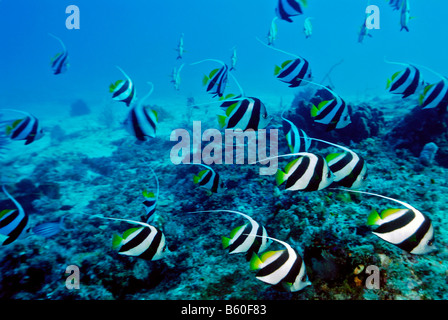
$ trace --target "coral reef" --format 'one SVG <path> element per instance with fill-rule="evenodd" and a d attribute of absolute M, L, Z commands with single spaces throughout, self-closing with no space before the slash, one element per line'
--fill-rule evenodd
<path fill-rule="evenodd" d="M 192 176 L 200 170 L 196 165 L 172 165 L 168 155 L 173 142 L 168 141 L 169 128 L 164 128 L 156 138 L 145 144 L 135 144 L 135 140 L 124 132 L 108 142 L 113 151 L 108 155 L 92 155 L 93 146 L 88 144 L 82 149 L 72 150 L 77 140 L 86 138 L 79 133 L 68 134 L 56 144 L 46 147 L 47 154 L 38 154 L 25 160 L 36 164 L 31 174 L 8 187 L 30 215 L 30 227 L 66 216 L 66 229 L 49 238 L 30 234 L 10 245 L 1 247 L 0 297 L 12 299 L 58 299 L 71 300 L 94 299 L 211 300 L 222 299 L 267 300 L 344 299 L 373 300 L 396 299 L 448 299 L 448 235 L 447 226 L 444 222 L 447 209 L 448 169 L 438 165 L 438 156 L 431 166 L 421 166 L 421 159 L 407 148 L 391 148 L 387 124 L 396 123 L 384 121 L 380 111 L 366 103 L 353 107 L 353 124 L 361 135 L 350 137 L 348 132 L 326 133 L 312 124 L 305 128 L 310 135 L 331 140 L 356 141 L 355 150 L 364 157 L 369 167 L 368 185 L 364 190 L 386 195 L 408 202 L 432 218 L 435 226 L 437 253 L 424 256 L 413 256 L 376 237 L 366 225 L 366 218 L 371 209 L 382 210 L 391 204 L 367 196 L 332 190 L 312 192 L 290 192 L 276 186 L 274 176 L 259 176 L 257 165 L 213 165 L 228 186 L 224 192 L 212 194 L 194 184 Z M 217 209 L 240 210 L 265 226 L 269 235 L 287 242 L 302 255 L 312 285 L 299 292 L 291 293 L 279 290 L 256 279 L 243 254 L 230 254 L 221 247 L 221 236 L 228 236 L 232 229 L 245 223 L 243 219 L 228 213 L 190 213 L 196 211 Z M 96 216 L 139 220 L 144 213 L 142 190 L 154 191 L 156 186 L 150 166 L 159 177 L 160 193 L 154 223 L 164 232 L 170 253 L 163 259 L 151 262 L 121 255 L 110 246 L 113 233 L 121 234 L 133 226 L 128 223 L 101 219 Z M 77 265 L 80 271 L 80 290 L 70 290 L 65 287 L 67 265 Z M 379 268 L 380 289 L 369 289 L 366 285 L 368 277 L 367 268 L 373 265 Z M 289 114 L 302 120 L 310 116 L 307 104 L 295 101 Z M 85 136 L 96 142 L 100 134 L 110 135 L 115 128 L 101 127 Z M 171 116 L 170 121 L 173 128 L 179 127 L 185 120 Z M 312 150 L 325 154 L 332 149 L 313 146 Z M 11 208 L 11 203 L 2 196 L 0 206 Z M 430 138 L 442 148 L 441 139 L 434 134 Z M 21 170 L 6 165 L 5 174 Z M 394 133 L 406 128 L 399 121 Z M 278 244 L 271 244 L 270 250 L 282 249 Z M 280 140 L 280 151 L 286 151 L 286 145 Z"/>

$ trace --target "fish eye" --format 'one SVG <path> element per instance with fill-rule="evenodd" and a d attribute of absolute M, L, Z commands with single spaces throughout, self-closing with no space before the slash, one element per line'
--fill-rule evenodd
<path fill-rule="evenodd" d="M 434 243 L 434 239 L 432 239 L 428 241 L 427 244 L 428 246 L 432 246 Z"/>
<path fill-rule="evenodd" d="M 307 276 L 305 275 L 301 277 L 301 281 L 304 282 L 308 281 L 307 280 Z"/>

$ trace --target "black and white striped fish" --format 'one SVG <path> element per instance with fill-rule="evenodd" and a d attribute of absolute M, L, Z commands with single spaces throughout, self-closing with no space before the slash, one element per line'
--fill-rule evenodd
<path fill-rule="evenodd" d="M 281 19 L 289 22 L 293 22 L 292 18 L 290 17 L 297 16 L 303 14 L 302 7 L 307 5 L 307 1 L 305 0 L 278 0 L 278 4 L 275 10 L 277 16 Z"/>
<path fill-rule="evenodd" d="M 388 79 L 386 88 L 390 92 L 394 94 L 402 94 L 403 99 L 415 93 L 422 85 L 422 79 L 420 71 L 416 67 L 412 65 L 408 65 L 404 70 L 396 72 L 392 75 L 391 79 Z"/>
<path fill-rule="evenodd" d="M 402 5 L 402 4 L 404 0 L 389 0 L 389 4 L 393 9 L 394 10 L 399 10 Z"/>
<path fill-rule="evenodd" d="M 310 82 L 312 74 L 309 62 L 304 58 L 298 55 L 290 53 L 286 51 L 274 47 L 263 42 L 258 38 L 256 38 L 260 43 L 269 48 L 282 53 L 290 56 L 295 58 L 284 61 L 280 66 L 276 65 L 274 69 L 274 75 L 281 81 L 289 84 L 289 87 L 297 87 L 303 85 L 301 81 Z"/>
<path fill-rule="evenodd" d="M 300 129 L 291 121 L 282 116 L 282 125 L 286 140 L 291 153 L 307 152 L 311 145 L 311 141 L 310 137 L 306 134 L 304 130 Z"/>
<path fill-rule="evenodd" d="M 267 238 L 267 232 L 264 226 L 261 225 L 249 216 L 238 211 L 226 210 L 218 210 L 221 211 L 235 213 L 242 216 L 250 222 L 231 230 L 230 237 L 222 237 L 222 242 L 223 248 L 229 250 L 229 254 L 238 253 L 246 253 L 246 258 L 248 262 L 251 258 L 253 253 L 257 253 L 265 251 L 270 244 L 270 242 Z"/>
<path fill-rule="evenodd" d="M 253 97 L 239 97 L 225 101 L 220 106 L 226 109 L 225 115 L 218 115 L 218 122 L 221 128 L 230 129 L 237 129 L 246 130 L 250 129 L 255 130 L 266 128 L 270 121 L 265 105 L 260 99 Z"/>
<path fill-rule="evenodd" d="M 342 153 L 334 153 L 330 154 L 325 158 L 331 171 L 335 175 L 334 183 L 344 187 L 357 189 L 364 186 L 368 175 L 367 164 L 363 157 L 346 147 L 320 139 L 312 138 L 308 138 L 311 140 L 320 142 L 331 145 L 344 150 Z"/>
<path fill-rule="evenodd" d="M 229 67 L 225 64 L 220 68 L 218 68 L 211 71 L 209 75 L 205 75 L 203 79 L 203 85 L 207 87 L 206 91 L 215 96 L 222 97 L 224 93 L 228 81 L 228 77 Z"/>
<path fill-rule="evenodd" d="M 297 292 L 312 284 L 308 279 L 306 272 L 306 267 L 300 254 L 287 243 L 277 239 L 268 237 L 268 239 L 275 241 L 286 247 L 286 250 L 270 251 L 266 252 L 259 256 L 255 253 L 254 253 L 250 262 L 250 270 L 258 270 L 255 277 L 259 280 L 290 292 Z"/>
<path fill-rule="evenodd" d="M 311 115 L 315 122 L 321 123 L 326 125 L 326 130 L 329 131 L 335 129 L 340 129 L 345 127 L 351 123 L 350 112 L 348 107 L 343 99 L 333 91 L 326 87 L 319 84 L 313 82 L 307 81 L 308 82 L 318 85 L 330 92 L 334 97 L 334 99 L 327 101 L 321 101 L 316 108 L 314 104 L 311 109 Z"/>
<path fill-rule="evenodd" d="M 425 87 L 423 93 L 420 97 L 419 102 L 420 100 L 420 106 L 424 109 L 437 108 L 441 110 L 447 110 L 448 102 L 448 78 L 444 77 L 442 80 L 434 84 L 430 84 Z"/>
<path fill-rule="evenodd" d="M 153 85 L 149 82 L 151 89 L 149 93 L 140 101 L 132 106 L 124 123 L 126 129 L 130 133 L 136 137 L 140 141 L 145 141 L 156 136 L 156 132 L 158 121 L 158 116 L 156 111 L 149 108 L 143 105 L 144 102 L 151 94 L 153 90 Z"/>
<path fill-rule="evenodd" d="M 198 184 L 198 185 L 207 189 L 213 193 L 217 193 L 222 191 L 226 188 L 225 184 L 218 173 L 210 167 L 206 165 L 197 163 L 197 165 L 203 166 L 207 169 L 201 171 L 196 175 L 193 176 L 193 180 L 194 184 Z"/>
<path fill-rule="evenodd" d="M 168 252 L 165 236 L 162 231 L 155 227 L 146 223 L 127 219 L 111 218 L 105 217 L 105 219 L 118 220 L 141 225 L 142 226 L 129 229 L 124 232 L 122 236 L 115 234 L 113 235 L 112 244 L 113 249 L 119 249 L 117 253 L 124 255 L 137 257 L 142 259 L 154 261 L 163 258 Z"/>
<path fill-rule="evenodd" d="M 152 217 L 155 212 L 157 204 L 159 193 L 159 182 L 157 176 L 151 167 L 150 168 L 150 169 L 153 173 L 155 177 L 157 185 L 157 189 L 156 193 L 150 192 L 146 190 L 143 191 L 143 195 L 145 199 L 142 204 L 145 206 L 145 216 L 143 219 L 144 222 L 149 223 Z"/>
<path fill-rule="evenodd" d="M 301 152 L 303 153 L 290 154 L 281 156 L 299 155 L 300 157 L 295 159 L 287 164 L 284 171 L 278 170 L 276 174 L 276 180 L 278 186 L 286 182 L 285 190 L 298 191 L 315 191 L 323 189 L 329 186 L 334 181 L 335 177 L 324 158 L 320 155 L 311 153 Z"/>
<path fill-rule="evenodd" d="M 114 83 L 109 86 L 109 92 L 112 93 L 112 99 L 118 101 L 125 102 L 126 106 L 130 106 L 133 102 L 136 96 L 135 88 L 131 79 L 119 66 L 116 67 L 122 72 L 126 79 L 127 80 L 118 80 Z"/>
<path fill-rule="evenodd" d="M 26 118 L 14 120 L 11 124 L 6 126 L 6 134 L 10 139 L 15 140 L 25 140 L 25 146 L 43 137 L 44 132 L 40 125 L 40 121 L 33 115 L 27 112 L 13 109 L 1 109 L 3 110 L 24 114 Z"/>
<path fill-rule="evenodd" d="M 297 87 L 301 85 L 303 79 L 310 80 L 312 76 L 310 67 L 309 63 L 306 59 L 302 58 L 296 58 L 298 59 L 284 61 L 280 66 L 275 67 L 274 73 L 280 81 L 284 82 L 289 84 L 289 87 Z"/>
<path fill-rule="evenodd" d="M 434 245 L 434 231 L 432 223 L 429 217 L 425 215 L 415 208 L 407 203 L 396 199 L 377 194 L 366 192 L 343 189 L 341 190 L 370 195 L 394 201 L 406 207 L 406 209 L 397 209 L 395 208 L 383 210 L 379 215 L 374 209 L 368 217 L 367 224 L 371 226 L 378 226 L 372 233 L 390 243 L 412 254 L 428 254 L 438 249 Z"/>
<path fill-rule="evenodd" d="M 63 48 L 63 51 L 56 54 L 51 60 L 51 66 L 55 75 L 60 74 L 66 72 L 69 66 L 69 62 L 68 53 L 64 44 L 62 40 L 54 35 L 50 33 L 48 34 L 58 40 L 61 44 Z"/>
<path fill-rule="evenodd" d="M 6 196 L 13 202 L 17 209 L 7 209 L 0 211 L 0 240 L 3 246 L 11 243 L 17 239 L 18 237 L 22 235 L 27 225 L 29 219 L 23 208 L 8 192 L 4 186 L 1 187 Z"/>

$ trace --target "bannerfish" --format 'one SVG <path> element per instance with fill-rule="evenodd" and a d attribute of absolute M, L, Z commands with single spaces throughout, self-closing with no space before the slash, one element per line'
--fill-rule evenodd
<path fill-rule="evenodd" d="M 2 241 L 2 245 L 6 245 L 11 243 L 21 236 L 27 225 L 29 219 L 22 206 L 17 202 L 15 198 L 10 195 L 4 186 L 1 187 L 6 196 L 13 202 L 17 209 L 7 209 L 0 211 L 0 241 Z"/>
<path fill-rule="evenodd" d="M 399 200 L 381 195 L 373 193 L 344 189 L 338 189 L 341 190 L 370 195 L 394 201 L 407 208 L 403 209 L 392 208 L 384 210 L 379 214 L 375 209 L 369 215 L 367 221 L 367 225 L 374 226 L 379 226 L 372 232 L 377 236 L 409 253 L 418 255 L 430 253 L 438 249 L 434 245 L 434 231 L 431 219 L 409 204 Z"/>
<path fill-rule="evenodd" d="M 175 90 L 179 91 L 180 87 L 181 80 L 180 73 L 184 65 L 183 63 L 177 70 L 174 66 L 173 70 L 171 83 L 175 84 L 174 85 Z"/>
<path fill-rule="evenodd" d="M 321 123 L 326 125 L 326 130 L 330 131 L 334 129 L 340 129 L 348 126 L 351 122 L 349 109 L 344 100 L 332 90 L 322 85 L 312 82 L 306 80 L 302 80 L 314 84 L 323 88 L 329 92 L 333 95 L 334 99 L 327 101 L 321 101 L 317 106 L 313 105 L 311 109 L 311 115 L 315 122 Z"/>
<path fill-rule="evenodd" d="M 410 9 L 409 0 L 404 0 L 403 2 L 402 0 L 401 10 L 400 21 L 401 27 L 400 31 L 405 30 L 408 32 L 409 32 L 408 23 L 411 18 L 410 15 Z"/>
<path fill-rule="evenodd" d="M 112 99 L 118 101 L 124 102 L 128 108 L 132 104 L 136 96 L 135 88 L 131 79 L 119 66 L 116 67 L 122 72 L 126 79 L 127 80 L 118 80 L 114 83 L 109 86 L 109 92 L 112 93 Z"/>
<path fill-rule="evenodd" d="M 145 200 L 144 199 L 143 204 L 145 207 L 145 216 L 143 217 L 143 221 L 147 223 L 149 223 L 152 217 L 156 210 L 157 203 L 159 194 L 159 183 L 158 178 L 156 174 L 152 168 L 150 166 L 150 169 L 152 172 L 156 180 L 157 188 L 156 193 L 150 192 L 148 192 L 145 188 L 142 193 Z"/>
<path fill-rule="evenodd" d="M 63 51 L 56 54 L 51 60 L 51 67 L 55 75 L 60 74 L 66 72 L 69 66 L 69 62 L 68 53 L 64 44 L 62 40 L 54 35 L 50 33 L 48 34 L 53 37 L 59 41 L 63 48 Z"/>
<path fill-rule="evenodd" d="M 265 252 L 259 256 L 255 253 L 253 253 L 250 263 L 250 270 L 258 270 L 256 274 L 256 279 L 285 290 L 289 292 L 297 292 L 312 284 L 308 279 L 306 272 L 306 267 L 300 254 L 287 243 L 275 238 L 268 237 L 268 239 L 275 241 L 286 247 L 286 250 L 272 251 Z"/>
<path fill-rule="evenodd" d="M 309 62 L 303 58 L 299 58 L 292 60 L 287 60 L 282 63 L 281 66 L 275 66 L 274 75 L 281 81 L 289 84 L 289 87 L 296 87 L 300 86 L 303 79 L 310 80 L 312 75 Z"/>
<path fill-rule="evenodd" d="M 235 69 L 237 62 L 238 59 L 237 56 L 236 48 L 234 46 L 233 51 L 233 52 L 230 59 L 231 61 L 231 66 L 229 71 L 235 70 Z"/>
<path fill-rule="evenodd" d="M 307 138 L 310 140 L 323 143 L 345 150 L 341 153 L 330 153 L 325 159 L 331 171 L 335 175 L 334 183 L 344 187 L 357 189 L 364 186 L 368 175 L 367 164 L 363 157 L 348 148 L 328 141 L 310 137 Z"/>
<path fill-rule="evenodd" d="M 184 33 L 182 33 L 177 46 L 176 50 L 178 53 L 177 59 L 182 59 L 183 57 L 184 51 L 185 53 L 184 46 Z"/>
<path fill-rule="evenodd" d="M 274 75 L 281 81 L 289 84 L 289 87 L 297 87 L 302 85 L 302 80 L 311 80 L 312 74 L 309 62 L 304 58 L 298 55 L 290 53 L 286 51 L 268 45 L 261 41 L 260 39 L 256 38 L 257 40 L 265 46 L 274 50 L 285 54 L 293 57 L 295 59 L 290 59 L 283 62 L 280 66 L 276 65 L 274 69 Z"/>
<path fill-rule="evenodd" d="M 358 38 L 358 43 L 362 43 L 364 39 L 366 36 L 371 37 L 373 36 L 369 33 L 369 29 L 366 26 L 366 22 L 365 19 L 359 29 Z"/>
<path fill-rule="evenodd" d="M 195 65 L 203 62 L 208 61 L 216 62 L 222 65 L 223 67 L 214 69 L 208 75 L 204 75 L 202 83 L 206 88 L 207 92 L 214 95 L 213 97 L 217 96 L 222 97 L 226 88 L 228 80 L 229 70 L 229 66 L 220 60 L 214 59 L 206 59 L 190 64 Z"/>
<path fill-rule="evenodd" d="M 147 223 L 128 219 L 113 218 L 107 217 L 102 217 L 100 218 L 120 221 L 124 221 L 129 223 L 142 225 L 139 227 L 131 228 L 125 231 L 122 236 L 114 233 L 112 240 L 112 249 L 118 249 L 118 253 L 122 255 L 132 256 L 147 260 L 153 261 L 161 259 L 169 253 L 166 242 L 165 236 L 161 230 Z"/>
<path fill-rule="evenodd" d="M 297 16 L 303 14 L 302 6 L 306 7 L 307 5 L 307 1 L 305 0 L 278 0 L 278 3 L 276 8 L 275 9 L 276 15 L 281 19 L 289 22 L 293 22 L 294 21 L 290 17 Z"/>
<path fill-rule="evenodd" d="M 222 192 L 226 188 L 225 184 L 218 173 L 210 167 L 206 165 L 198 163 L 192 163 L 192 165 L 201 165 L 207 169 L 201 171 L 196 175 L 193 176 L 193 180 L 194 184 L 198 184 L 200 186 L 205 188 L 214 193 Z"/>
<path fill-rule="evenodd" d="M 278 18 L 279 17 L 274 17 L 271 22 L 270 28 L 268 32 L 267 39 L 267 45 L 271 46 L 274 45 L 275 40 L 277 39 L 278 29 L 276 22 L 276 21 Z"/>
<path fill-rule="evenodd" d="M 430 84 L 425 87 L 419 99 L 420 106 L 424 109 L 437 108 L 441 110 L 446 110 L 448 105 L 448 78 L 444 77 L 442 80 L 434 84 Z"/>
<path fill-rule="evenodd" d="M 4 128 L 6 129 L 5 134 L 12 140 L 25 140 L 25 145 L 27 145 L 37 140 L 38 140 L 44 136 L 44 132 L 40 125 L 40 121 L 33 115 L 27 112 L 13 109 L 0 109 L 6 111 L 10 111 L 23 114 L 26 118 L 15 120 Z"/>
<path fill-rule="evenodd" d="M 140 141 L 146 141 L 150 138 L 154 138 L 156 136 L 156 132 L 158 121 L 158 116 L 156 111 L 149 108 L 143 105 L 144 101 L 150 96 L 153 91 L 154 87 L 152 83 L 148 82 L 151 88 L 148 94 L 140 101 L 132 106 L 124 123 L 126 130 L 133 135 Z"/>
<path fill-rule="evenodd" d="M 422 77 L 419 69 L 412 65 L 408 64 L 409 65 L 403 64 L 407 66 L 404 70 L 398 71 L 392 75 L 391 79 L 388 79 L 386 88 L 390 92 L 394 94 L 402 94 L 402 98 L 405 98 L 417 92 L 417 91 L 423 84 Z"/>
<path fill-rule="evenodd" d="M 229 237 L 222 237 L 222 243 L 223 249 L 229 250 L 229 254 L 240 253 L 246 253 L 246 259 L 248 262 L 251 258 L 253 253 L 259 253 L 264 251 L 267 249 L 271 242 L 267 237 L 267 232 L 264 226 L 259 223 L 249 216 L 238 211 L 230 210 L 224 210 L 220 209 L 218 210 L 210 210 L 190 212 L 191 213 L 223 212 L 235 213 L 249 220 L 249 222 L 243 225 L 237 227 L 232 230 Z"/>
<path fill-rule="evenodd" d="M 307 17 L 304 21 L 303 31 L 305 35 L 306 39 L 307 38 L 311 37 L 313 28 L 312 25 L 311 21 L 312 17 Z"/>
<path fill-rule="evenodd" d="M 399 10 L 402 5 L 403 1 L 404 0 L 389 0 L 389 4 L 393 9 L 394 10 Z"/>
<path fill-rule="evenodd" d="M 283 131 L 285 135 L 286 141 L 291 153 L 307 152 L 311 145 L 311 141 L 310 137 L 306 134 L 304 130 L 298 128 L 294 122 L 283 117 L 283 112 L 281 116 L 282 118 L 282 125 Z"/>
<path fill-rule="evenodd" d="M 283 155 L 282 156 L 300 155 L 300 157 L 293 160 L 286 165 L 284 171 L 278 169 L 275 178 L 278 186 L 286 182 L 285 189 L 293 191 L 315 191 L 323 189 L 329 186 L 334 181 L 335 177 L 324 158 L 321 155 L 305 152 L 293 154 Z"/>
<path fill-rule="evenodd" d="M 237 129 L 246 130 L 251 129 L 255 131 L 266 128 L 270 121 L 267 110 L 264 104 L 260 99 L 253 97 L 237 97 L 224 101 L 220 107 L 225 108 L 225 115 L 218 115 L 218 122 L 221 128 L 230 129 Z"/>

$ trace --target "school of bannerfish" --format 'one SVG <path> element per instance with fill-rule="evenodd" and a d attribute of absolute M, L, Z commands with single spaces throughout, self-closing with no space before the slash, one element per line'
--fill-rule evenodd
<path fill-rule="evenodd" d="M 278 186 L 284 185 L 285 190 L 309 192 L 326 189 L 357 193 L 389 200 L 403 208 L 390 207 L 378 212 L 374 210 L 368 217 L 367 224 L 372 227 L 373 234 L 411 254 L 427 254 L 436 250 L 433 224 L 429 217 L 404 201 L 373 193 L 356 190 L 363 187 L 368 175 L 367 163 L 361 156 L 349 148 L 309 136 L 292 121 L 284 117 L 284 110 L 281 116 L 286 141 L 291 153 L 277 156 L 294 158 L 282 170 L 278 169 L 275 179 Z M 244 218 L 248 223 L 234 228 L 228 237 L 222 237 L 222 246 L 232 254 L 244 253 L 251 269 L 256 271 L 256 279 L 291 292 L 299 291 L 312 284 L 307 277 L 304 261 L 298 251 L 285 242 L 268 235 L 266 228 L 246 214 L 237 210 L 197 210 L 197 214 L 223 212 Z M 279 0 L 276 7 L 276 15 L 272 21 L 266 43 L 258 39 L 265 46 L 291 57 L 274 67 L 274 74 L 278 80 L 293 88 L 303 85 L 311 85 L 327 91 L 333 98 L 312 106 L 311 115 L 315 122 L 325 126 L 329 130 L 341 129 L 350 124 L 350 111 L 342 97 L 326 86 L 313 82 L 310 63 L 303 57 L 273 47 L 278 32 L 277 21 L 293 22 L 294 17 L 302 14 L 307 5 L 305 0 Z M 233 73 L 236 69 L 237 59 L 236 48 L 233 47 L 230 65 L 218 59 L 206 59 L 188 64 L 192 67 L 200 63 L 214 64 L 218 66 L 204 76 L 203 83 L 208 93 L 218 98 L 217 102 L 225 113 L 218 116 L 218 122 L 223 129 L 257 130 L 266 128 L 271 118 L 263 102 L 258 98 L 245 95 Z M 121 235 L 113 234 L 112 245 L 121 254 L 152 261 L 164 258 L 169 252 L 165 236 L 162 231 L 151 224 L 157 205 L 159 190 L 157 176 L 153 171 L 157 184 L 156 193 L 143 190 L 145 214 L 140 221 L 100 216 L 98 218 L 116 220 L 135 225 Z M 420 69 L 426 68 L 413 64 L 385 61 L 403 67 L 387 81 L 386 89 L 405 98 L 418 94 L 421 107 L 425 109 L 433 108 L 446 109 L 448 102 L 448 79 L 431 70 L 442 79 L 436 83 L 426 83 L 423 79 Z M 137 140 L 147 141 L 156 136 L 159 119 L 157 112 L 143 105 L 155 87 L 150 81 L 148 93 L 138 101 L 134 82 L 125 71 L 117 66 L 125 79 L 113 82 L 109 88 L 113 100 L 123 102 L 130 110 L 124 122 L 125 127 Z M 28 215 L 3 185 L 2 191 L 15 205 L 16 209 L 5 209 L 0 212 L 0 232 L 2 244 L 7 245 L 17 240 L 27 229 Z M 45 134 L 38 119 L 30 113 L 13 109 L 1 109 L 2 112 L 19 114 L 23 117 L 2 125 L 6 135 L 12 140 L 24 140 L 26 145 L 35 142 Z M 211 167 L 203 164 L 191 164 L 203 167 L 193 178 L 194 183 L 211 193 L 226 192 L 225 180 Z M 68 52 L 63 41 L 50 33 L 64 48 L 50 62 L 55 76 L 68 71 Z M 401 28 L 409 32 L 409 0 L 388 1 L 394 10 L 401 9 Z M 312 142 L 321 143 L 338 148 L 342 151 L 325 156 L 308 152 Z M 57 232 L 59 224 L 34 228 L 36 234 L 49 235 Z M 185 64 L 173 68 L 172 82 L 177 91 L 180 87 L 180 73 Z M 183 61 L 185 52 L 184 45 L 184 34 L 182 33 L 176 49 L 178 55 L 176 60 Z M 235 82 L 240 90 L 239 94 L 225 93 L 229 79 Z M 311 18 L 307 18 L 303 27 L 306 38 L 312 36 Z M 276 251 L 265 251 L 275 242 L 283 248 Z M 359 34 L 360 43 L 368 33 L 364 25 Z"/>

